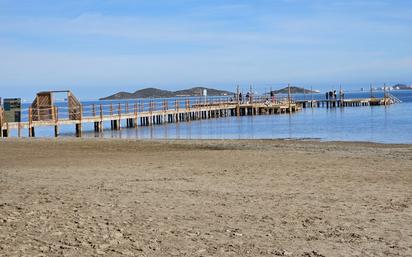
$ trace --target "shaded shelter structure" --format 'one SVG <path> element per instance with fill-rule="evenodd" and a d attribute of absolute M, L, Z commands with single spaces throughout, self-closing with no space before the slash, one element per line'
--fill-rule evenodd
<path fill-rule="evenodd" d="M 81 105 L 80 101 L 76 98 L 70 90 L 59 90 L 57 91 L 44 91 L 37 93 L 36 97 L 32 103 L 29 112 L 29 136 L 34 136 L 34 127 L 30 125 L 33 122 L 47 122 L 54 121 L 56 122 L 55 129 L 55 135 L 59 134 L 58 123 L 59 115 L 57 106 L 55 104 L 55 100 L 54 95 L 58 93 L 66 93 L 67 107 L 68 112 L 67 114 L 68 120 L 81 120 Z M 76 126 L 76 131 L 82 129 Z"/>
<path fill-rule="evenodd" d="M 79 100 L 73 95 L 71 91 L 67 90 L 63 90 L 61 91 L 45 91 L 37 93 L 36 97 L 33 102 L 31 106 L 32 111 L 31 113 L 33 121 L 47 121 L 55 119 L 57 115 L 58 116 L 54 107 L 55 106 L 54 101 L 54 94 L 59 93 L 67 93 L 68 112 L 68 116 L 70 120 L 76 120 L 80 119 L 80 114 L 81 104 Z"/>

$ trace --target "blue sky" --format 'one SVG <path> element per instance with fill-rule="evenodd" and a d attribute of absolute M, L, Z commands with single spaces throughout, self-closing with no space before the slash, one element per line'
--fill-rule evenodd
<path fill-rule="evenodd" d="M 69 0 L 0 0 L 0 97 L 20 96 L 31 99 L 37 91 L 52 89 L 71 89 L 83 98 L 96 98 L 119 91 L 132 91 L 149 86 L 172 90 L 201 85 L 234 90 L 237 83 L 246 88 L 252 83 L 260 92 L 269 87 L 278 88 L 288 83 L 325 90 L 342 85 L 350 90 L 373 84 L 404 82 L 412 83 L 412 1 L 388 0 L 268 0 L 243 1 L 217 0 L 208 1 L 192 0 Z"/>

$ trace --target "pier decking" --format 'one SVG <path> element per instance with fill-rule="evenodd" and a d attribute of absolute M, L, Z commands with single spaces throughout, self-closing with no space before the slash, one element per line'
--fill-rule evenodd
<path fill-rule="evenodd" d="M 267 97 L 255 97 L 247 102 L 243 102 L 229 98 L 213 98 L 167 99 L 160 100 L 154 99 L 144 102 L 136 100 L 120 103 L 83 105 L 68 91 L 68 107 L 57 106 L 53 104 L 50 92 L 42 92 L 38 94 L 31 107 L 22 111 L 22 122 L 9 122 L 5 120 L 4 110 L 0 108 L 0 137 L 8 137 L 11 130 L 17 130 L 17 137 L 23 136 L 23 130 L 28 130 L 28 137 L 35 137 L 35 128 L 43 126 L 54 127 L 54 135 L 59 137 L 59 127 L 63 125 L 74 125 L 76 136 L 81 137 L 84 124 L 93 123 L 95 132 L 102 132 L 105 128 L 104 123 L 110 122 L 110 130 L 120 130 L 123 126 L 127 128 L 136 128 L 140 126 L 149 126 L 159 124 L 183 122 L 188 121 L 233 116 L 281 114 L 297 112 L 303 108 L 314 108 L 325 107 L 330 108 L 381 105 L 389 105 L 397 102 L 396 98 L 389 97 L 381 98 L 353 99 L 325 100 L 304 100 L 294 101 L 290 97 L 279 100 L 268 99 Z"/>

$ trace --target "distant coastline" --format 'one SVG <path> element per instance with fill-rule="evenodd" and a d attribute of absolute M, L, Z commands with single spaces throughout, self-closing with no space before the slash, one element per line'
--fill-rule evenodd
<path fill-rule="evenodd" d="M 228 91 L 215 89 L 211 88 L 201 87 L 195 87 L 193 88 L 175 91 L 164 90 L 155 88 L 147 88 L 135 91 L 134 93 L 126 92 L 119 92 L 109 96 L 98 99 L 101 100 L 121 100 L 143 98 L 167 98 L 183 96 L 202 96 L 205 89 L 208 96 L 231 96 L 235 93 Z"/>
<path fill-rule="evenodd" d="M 290 89 L 290 93 L 293 94 L 303 94 L 318 93 L 321 91 L 317 90 L 310 90 L 300 87 L 292 86 L 290 87 L 291 88 L 287 87 L 277 90 L 272 90 L 271 92 L 275 94 L 288 94 Z"/>

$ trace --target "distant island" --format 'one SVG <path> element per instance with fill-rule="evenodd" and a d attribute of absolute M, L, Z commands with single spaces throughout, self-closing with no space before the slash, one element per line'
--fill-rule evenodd
<path fill-rule="evenodd" d="M 290 93 L 293 94 L 302 94 L 319 93 L 319 91 L 311 90 L 306 89 L 301 87 L 291 86 L 290 89 Z M 289 92 L 289 87 L 287 87 L 277 90 L 273 90 L 271 91 L 275 94 L 288 94 Z"/>
<path fill-rule="evenodd" d="M 395 90 L 412 90 L 412 85 L 398 84 L 396 85 L 395 85 L 392 87 L 394 91 Z"/>
<path fill-rule="evenodd" d="M 234 93 L 228 91 L 215 89 L 211 88 L 201 87 L 193 87 L 195 88 L 186 89 L 182 90 L 174 91 L 163 90 L 155 88 L 147 88 L 135 91 L 134 93 L 124 92 L 119 92 L 115 94 L 105 97 L 98 99 L 101 100 L 122 100 L 126 99 L 149 98 L 166 98 L 184 96 L 202 96 L 205 88 L 208 96 L 220 96 L 233 95 Z"/>

